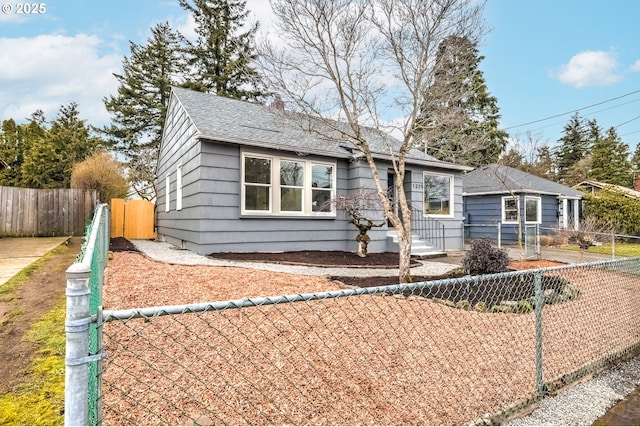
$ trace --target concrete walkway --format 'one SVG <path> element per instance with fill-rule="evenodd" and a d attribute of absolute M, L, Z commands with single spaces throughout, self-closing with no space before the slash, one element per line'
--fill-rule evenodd
<path fill-rule="evenodd" d="M 70 237 L 21 237 L 17 238 L 11 237 L 0 238 L 0 287 L 16 274 L 51 250 L 65 242 Z"/>
<path fill-rule="evenodd" d="M 316 267 L 254 262 L 246 262 L 212 259 L 205 256 L 196 254 L 187 250 L 180 249 L 168 243 L 164 242 L 145 240 L 131 240 L 135 247 L 149 257 L 159 261 L 174 264 L 242 267 L 260 270 L 306 275 L 325 276 L 348 276 L 352 277 L 381 276 L 398 276 L 398 268 L 381 269 L 361 268 L 326 267 Z M 449 259 L 445 257 L 432 261 L 422 261 L 420 266 L 411 268 L 411 275 L 422 276 L 441 275 L 460 266 L 459 259 Z"/>

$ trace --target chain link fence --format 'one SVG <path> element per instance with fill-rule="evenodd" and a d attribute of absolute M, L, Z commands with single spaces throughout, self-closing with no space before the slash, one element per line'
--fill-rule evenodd
<path fill-rule="evenodd" d="M 100 312 L 94 317 L 103 333 L 103 351 L 110 355 L 103 361 L 100 423 L 108 425 L 285 425 L 453 425 L 495 423 L 504 420 L 548 394 L 636 353 L 640 345 L 640 257 L 518 272 L 371 288 L 344 289 L 331 292 Z"/>
<path fill-rule="evenodd" d="M 110 220 L 108 204 L 97 205 L 92 221 L 86 229 L 82 246 L 74 264 L 67 271 L 67 312 L 65 321 L 66 339 L 65 374 L 65 425 L 96 425 L 98 421 L 101 383 L 99 379 L 102 369 L 100 365 L 102 342 L 102 335 L 98 330 L 97 316 L 102 302 L 102 290 L 109 246 Z"/>
<path fill-rule="evenodd" d="M 625 235 L 601 232 L 585 229 L 560 228 L 542 227 L 538 225 L 527 225 L 521 228 L 522 235 L 521 246 L 514 242 L 513 227 L 507 230 L 505 235 L 505 227 L 499 223 L 494 224 L 480 224 L 464 225 L 465 244 L 467 248 L 476 238 L 488 237 L 500 248 L 507 250 L 512 260 L 527 259 L 541 259 L 555 261 L 563 263 L 576 264 L 597 261 L 638 256 L 637 246 L 629 250 L 629 245 L 640 245 L 640 236 Z"/>

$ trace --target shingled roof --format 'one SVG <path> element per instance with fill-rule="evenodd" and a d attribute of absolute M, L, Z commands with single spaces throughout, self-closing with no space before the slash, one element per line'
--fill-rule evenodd
<path fill-rule="evenodd" d="M 201 140 L 217 141 L 259 147 L 348 159 L 358 157 L 359 151 L 335 129 L 346 128 L 346 123 L 331 122 L 335 130 L 308 116 L 263 105 L 180 88 L 172 88 L 173 93 L 196 127 Z M 396 155 L 401 142 L 379 130 L 363 127 L 363 132 L 374 156 L 381 159 L 390 159 L 392 153 Z M 406 157 L 407 163 L 411 163 L 456 170 L 470 170 L 466 166 L 440 161 L 416 149 L 412 149 Z M 322 134 L 309 130 L 323 128 Z"/>
<path fill-rule="evenodd" d="M 532 193 L 556 195 L 577 199 L 582 198 L 582 192 L 569 187 L 519 170 L 508 166 L 494 164 L 484 166 L 466 174 L 463 181 L 463 195 L 470 195 L 497 194 L 504 194 L 512 192 L 519 193 Z"/>

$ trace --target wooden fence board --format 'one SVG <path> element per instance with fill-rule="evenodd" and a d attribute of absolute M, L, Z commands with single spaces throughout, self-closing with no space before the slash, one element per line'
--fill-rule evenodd
<path fill-rule="evenodd" d="M 89 223 L 97 202 L 96 190 L 63 189 L 32 189 L 0 186 L 0 236 L 11 236 L 15 237 L 28 236 L 59 236 L 84 235 L 86 225 Z"/>
<path fill-rule="evenodd" d="M 114 238 L 120 237 L 124 237 L 124 225 L 125 203 L 124 199 L 111 199 L 111 237 Z"/>

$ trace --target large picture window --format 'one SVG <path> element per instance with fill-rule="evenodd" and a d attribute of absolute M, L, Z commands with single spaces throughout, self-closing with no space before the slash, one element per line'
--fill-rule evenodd
<path fill-rule="evenodd" d="M 335 169 L 335 164 L 327 164 L 318 162 L 256 155 L 244 153 L 242 164 L 243 187 L 242 202 L 242 214 L 304 215 L 334 215 L 335 211 L 329 202 L 334 197 L 336 184 Z"/>
<path fill-rule="evenodd" d="M 453 195 L 453 177 L 449 175 L 438 175 L 424 172 L 424 213 L 428 215 L 453 216 L 452 193 Z"/>

